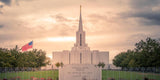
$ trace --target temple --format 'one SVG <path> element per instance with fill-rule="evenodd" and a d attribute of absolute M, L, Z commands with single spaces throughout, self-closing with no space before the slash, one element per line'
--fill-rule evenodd
<path fill-rule="evenodd" d="M 96 66 L 97 65 L 101 62 L 103 62 L 105 65 L 104 69 L 108 69 L 109 61 L 109 52 L 107 51 L 91 50 L 90 49 L 88 46 L 88 44 L 86 44 L 85 39 L 85 31 L 83 29 L 82 17 L 81 12 L 81 5 L 80 7 L 80 11 L 79 24 L 79 28 L 77 32 L 76 33 L 76 44 L 75 42 L 74 47 L 72 47 L 71 51 L 67 50 L 65 50 L 61 52 L 53 52 L 52 55 L 53 53 L 52 60 L 53 68 L 58 68 L 54 65 L 59 62 L 59 63 L 63 63 L 64 65 L 69 64 L 92 64 Z"/>

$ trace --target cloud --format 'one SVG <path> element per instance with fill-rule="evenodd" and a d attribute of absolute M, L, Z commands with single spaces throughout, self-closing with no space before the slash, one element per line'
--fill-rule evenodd
<path fill-rule="evenodd" d="M 130 7 L 132 7 L 132 8 L 137 10 L 141 10 L 146 9 L 144 10 L 148 9 L 148 10 L 155 6 L 159 5 L 160 1 L 158 0 L 130 0 Z"/>
<path fill-rule="evenodd" d="M 3 28 L 5 26 L 1 25 L 0 24 L 0 28 Z"/>
<path fill-rule="evenodd" d="M 91 49 L 108 50 L 108 49 L 112 50 L 111 54 L 118 54 L 118 51 L 122 51 L 133 48 L 135 43 L 139 40 L 149 36 L 152 34 L 151 37 L 159 37 L 159 32 L 160 30 L 158 21 L 159 20 L 160 6 L 158 0 L 153 0 L 153 2 L 150 0 L 114 0 L 110 1 L 106 0 L 93 0 L 95 1 L 89 0 L 67 0 L 69 1 L 61 0 L 46 0 L 48 1 L 42 0 L 10 0 L 11 2 L 7 4 L 4 2 L 2 2 L 6 0 L 0 0 L 1 5 L 0 8 L 1 10 L 3 7 L 3 15 L 0 15 L 0 35 L 1 37 L 0 42 L 0 46 L 8 48 L 13 48 L 16 44 L 20 45 L 24 45 L 26 41 L 27 42 L 31 40 L 35 40 L 35 48 L 39 48 L 44 49 L 51 52 L 54 50 L 58 50 L 69 49 L 73 46 L 73 42 L 67 43 L 69 42 L 62 43 L 54 42 L 56 43 L 48 42 L 39 42 L 43 39 L 49 37 L 69 37 L 67 36 L 75 37 L 78 29 L 79 9 L 79 5 L 82 4 L 82 15 L 84 30 L 86 33 L 86 41 Z M 155 27 L 145 27 L 148 26 L 153 26 Z M 68 47 L 64 47 L 65 44 Z M 126 2 L 130 1 L 130 3 Z"/>
<path fill-rule="evenodd" d="M 55 14 L 57 15 L 52 15 L 51 17 L 56 19 L 57 22 L 68 22 L 73 21 L 65 17 L 61 14 Z"/>
<path fill-rule="evenodd" d="M 89 20 L 94 21 L 95 21 L 95 23 L 99 22 L 100 20 L 103 21 L 101 20 L 106 21 L 108 20 L 108 16 L 104 15 L 96 14 L 92 14 L 87 17 L 92 18 Z"/>
<path fill-rule="evenodd" d="M 0 22 L 4 24 L 0 26 L 0 28 L 3 27 L 0 31 L 1 32 L 4 34 L 0 34 L 1 37 L 0 42 L 11 41 L 21 40 L 34 39 L 32 40 L 36 39 L 48 37 L 66 36 L 72 36 L 74 35 L 73 31 L 74 31 L 78 28 L 77 25 L 79 24 L 71 24 L 75 22 L 75 20 L 72 20 L 68 18 L 61 14 L 62 15 L 56 14 L 51 16 L 47 14 L 42 14 L 36 15 L 32 14 L 34 15 L 28 15 L 32 17 L 23 17 L 24 19 L 16 17 L 18 18 L 15 19 L 15 17 L 12 17 L 12 23 L 11 21 L 10 23 L 11 19 L 4 18 L 6 19 L 0 19 Z M 54 23 L 54 20 L 56 20 L 56 23 Z M 7 26 L 5 28 L 4 25 Z M 2 14 L 1 16 L 3 16 Z M 6 32 L 8 33 L 5 33 Z"/>
<path fill-rule="evenodd" d="M 2 10 L 4 6 L 5 5 L 1 5 L 0 3 L 0 14 L 3 14 Z"/>
<path fill-rule="evenodd" d="M 160 11 L 154 12 L 156 11 L 139 11 L 141 12 L 136 12 L 132 13 L 122 14 L 123 17 L 130 18 L 137 18 L 137 23 L 147 26 L 158 25 L 160 25 L 160 21 L 159 23 L 160 19 Z"/>
<path fill-rule="evenodd" d="M 3 5 L 0 5 L 0 8 L 3 8 Z"/>
<path fill-rule="evenodd" d="M 160 5 L 160 0 L 131 0 L 129 5 L 131 9 L 131 10 L 124 13 L 121 13 L 122 16 L 128 18 L 136 18 L 137 22 L 138 23 L 142 25 L 149 26 L 156 25 L 160 25 L 159 20 L 160 22 L 160 7 L 159 3 Z"/>
<path fill-rule="evenodd" d="M 26 1 L 35 1 L 33 0 L 0 0 L 0 2 L 1 2 L 8 6 L 11 6 L 11 4 L 19 5 L 19 2 Z M 1 9 L 1 5 L 0 7 Z M 3 7 L 2 6 L 2 8 L 3 8 Z"/>
<path fill-rule="evenodd" d="M 6 5 L 10 6 L 11 2 L 11 0 L 0 0 L 0 2 L 4 3 Z"/>
<path fill-rule="evenodd" d="M 2 10 L 1 12 L 0 10 L 0 14 L 3 14 Z"/>

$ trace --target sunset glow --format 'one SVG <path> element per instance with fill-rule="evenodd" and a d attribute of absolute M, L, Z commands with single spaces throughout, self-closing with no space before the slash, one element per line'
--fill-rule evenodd
<path fill-rule="evenodd" d="M 156 39 L 158 39 L 160 34 L 160 17 L 159 19 L 160 13 L 160 0 L 148 1 L 150 0 L 66 0 L 10 0 L 0 0 L 0 47 L 5 48 L 9 48 L 7 49 L 14 48 L 18 44 L 19 48 L 28 42 L 33 40 L 33 44 L 34 48 L 39 49 L 45 50 L 49 56 L 53 51 L 66 50 L 71 49 L 76 41 L 76 32 L 78 29 L 79 13 L 79 9 L 80 3 L 82 6 L 82 14 L 83 28 L 86 33 L 86 42 L 91 49 L 105 51 L 110 51 L 110 63 L 115 55 L 119 54 L 120 52 L 125 51 L 129 49 L 133 49 L 136 42 L 143 40 L 149 37 Z"/>
<path fill-rule="evenodd" d="M 74 42 L 75 41 L 75 37 L 55 37 L 53 38 L 47 38 L 47 41 L 56 42 L 64 42 L 73 41 Z"/>

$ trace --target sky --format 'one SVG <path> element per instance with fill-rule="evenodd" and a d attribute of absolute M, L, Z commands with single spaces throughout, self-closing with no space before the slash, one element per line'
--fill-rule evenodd
<path fill-rule="evenodd" d="M 91 49 L 92 50 L 109 51 L 109 58 L 111 64 L 114 56 L 129 49 L 134 49 L 135 47 L 134 45 L 141 40 L 145 40 L 148 36 L 155 39 L 159 39 L 160 33 L 160 0 L 0 0 L 0 47 L 3 48 L 9 48 L 7 49 L 14 48 L 17 44 L 20 48 L 24 45 L 33 40 L 33 48 L 45 50 L 48 56 L 51 57 L 53 51 L 71 50 L 75 43 L 76 31 L 78 30 L 79 10 L 80 5 L 82 5 L 82 12 L 83 28 L 86 33 L 86 42 Z"/>

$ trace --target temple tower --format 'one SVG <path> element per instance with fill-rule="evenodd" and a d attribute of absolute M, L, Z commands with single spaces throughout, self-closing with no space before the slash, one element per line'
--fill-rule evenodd
<path fill-rule="evenodd" d="M 109 63 L 109 52 L 107 51 L 91 50 L 90 49 L 88 46 L 88 45 L 85 40 L 86 40 L 85 30 L 84 32 L 83 28 L 82 17 L 81 5 L 80 7 L 80 11 L 79 22 L 78 29 L 76 33 L 76 42 L 72 48 L 70 52 L 70 50 L 65 50 L 61 52 L 53 52 L 53 62 L 54 66 L 57 62 L 62 62 L 65 64 L 63 65 L 70 64 L 91 64 L 96 65 L 100 63 L 98 62 L 104 62 L 106 66 L 105 67 L 104 69 L 106 69 L 109 67 L 107 66 Z"/>
<path fill-rule="evenodd" d="M 70 55 L 70 60 L 71 64 L 90 64 L 91 62 L 91 54 L 90 49 L 86 43 L 85 40 L 85 31 L 83 31 L 82 14 L 81 16 L 81 7 L 80 5 L 80 9 L 79 24 L 78 31 L 76 33 L 76 42 L 72 48 Z"/>
<path fill-rule="evenodd" d="M 85 38 L 85 31 L 83 31 L 82 17 L 81 14 L 81 5 L 80 7 L 80 11 L 79 24 L 79 28 L 77 32 L 76 33 L 76 42 L 75 46 L 81 48 L 86 47 Z"/>

